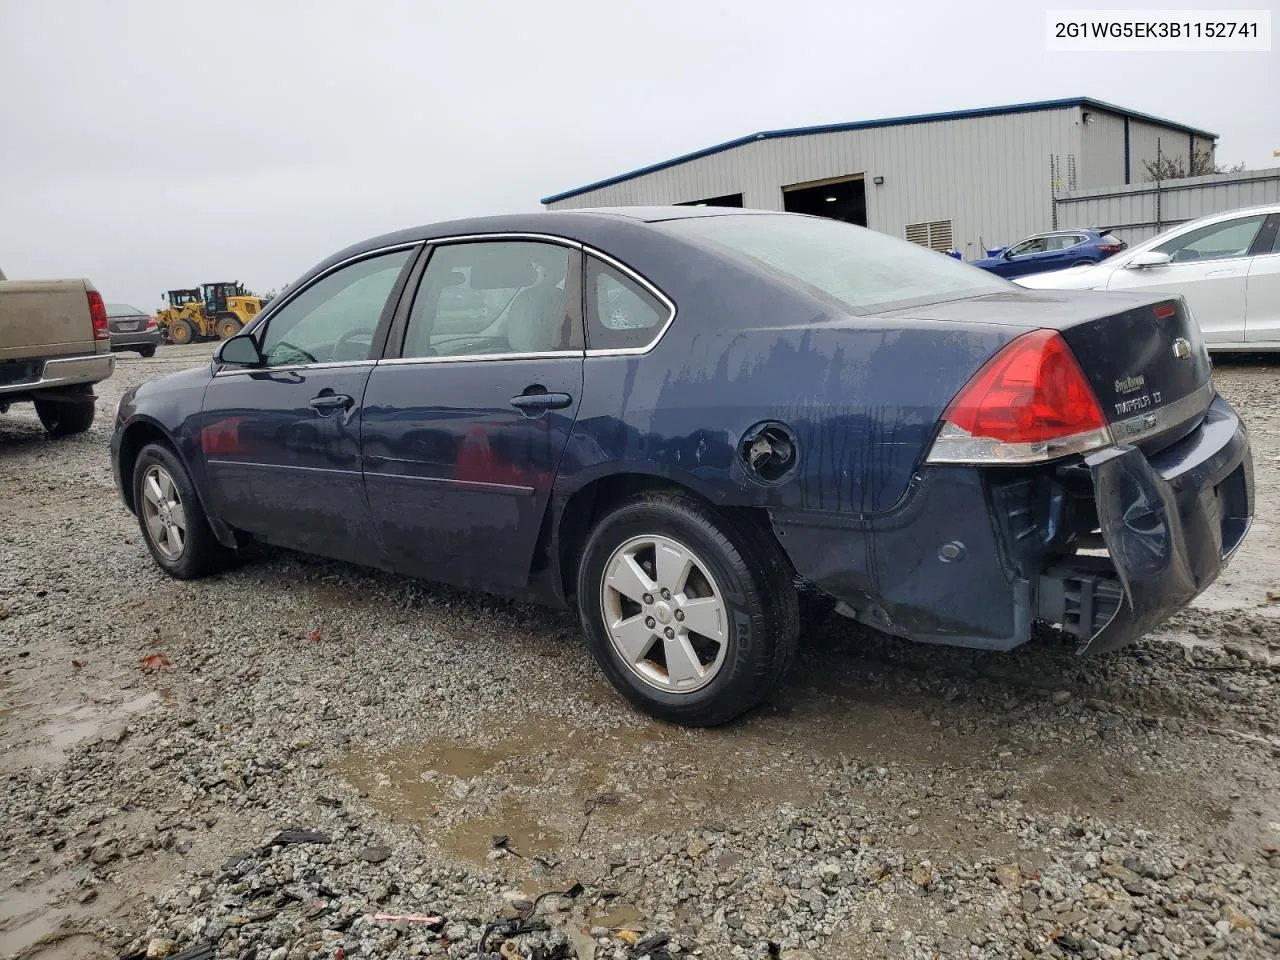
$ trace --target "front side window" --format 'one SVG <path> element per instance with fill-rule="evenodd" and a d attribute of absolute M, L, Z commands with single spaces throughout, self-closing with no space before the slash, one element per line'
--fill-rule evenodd
<path fill-rule="evenodd" d="M 1022 241 L 1010 248 L 1009 252 L 1009 256 L 1013 257 L 1030 255 L 1044 253 L 1048 248 L 1048 239 L 1043 237 L 1036 237 Z"/>
<path fill-rule="evenodd" d="M 1200 227 L 1168 241 L 1154 248 L 1156 252 L 1167 253 L 1174 262 L 1229 259 L 1246 256 L 1265 219 L 1265 215 L 1255 215 Z"/>
<path fill-rule="evenodd" d="M 856 314 L 1008 291 L 1012 285 L 995 275 L 908 241 L 830 219 L 779 214 L 727 215 L 669 221 L 660 225 L 672 233 L 713 246 L 739 259 L 743 258 L 802 285 Z"/>
<path fill-rule="evenodd" d="M 634 279 L 595 257 L 589 257 L 586 281 L 588 340 L 590 349 L 637 349 L 646 347 L 655 340 L 670 312 L 664 304 Z"/>
<path fill-rule="evenodd" d="M 407 358 L 483 356 L 510 354 L 542 354 L 582 349 L 582 330 L 575 311 L 567 308 L 580 288 L 570 268 L 577 265 L 576 253 L 565 246 L 548 242 L 495 240 L 442 244 L 433 251 L 413 301 L 402 353 Z"/>
<path fill-rule="evenodd" d="M 279 309 L 269 320 L 260 347 L 268 367 L 365 360 L 369 358 L 374 334 L 390 295 L 402 271 L 414 251 L 406 249 L 371 257 L 338 269 L 310 286 Z"/>

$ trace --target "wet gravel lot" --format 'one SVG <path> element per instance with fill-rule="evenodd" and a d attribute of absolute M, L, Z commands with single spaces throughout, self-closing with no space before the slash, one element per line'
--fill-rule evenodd
<path fill-rule="evenodd" d="M 258 551 L 231 574 L 188 585 L 158 572 L 112 486 L 106 448 L 116 401 L 127 386 L 207 359 L 210 346 L 166 347 L 151 361 L 123 353 L 115 377 L 100 387 L 98 424 L 83 438 L 48 441 L 28 407 L 0 418 L 0 956 L 71 960 L 135 956 L 239 957 L 248 960 L 476 955 L 481 943 L 505 957 L 1023 957 L 1274 957 L 1280 954 L 1280 459 L 1280 361 L 1219 361 L 1216 379 L 1252 430 L 1259 500 L 1256 526 L 1232 567 L 1194 606 L 1144 643 L 1086 662 L 1048 636 L 1011 655 L 949 650 L 875 637 L 839 620 L 804 642 L 798 663 L 774 704 L 725 729 L 698 732 L 656 725 L 616 698 L 588 657 L 574 618 L 280 551 Z M 503 942 L 516 925 L 539 928 Z"/>

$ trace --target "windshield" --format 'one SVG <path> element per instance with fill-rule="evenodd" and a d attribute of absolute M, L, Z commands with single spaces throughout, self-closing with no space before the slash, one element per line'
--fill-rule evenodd
<path fill-rule="evenodd" d="M 1005 291 L 1011 287 L 1006 281 L 928 248 L 861 227 L 829 219 L 790 215 L 729 215 L 668 221 L 662 225 L 682 235 L 698 238 L 739 257 L 745 257 L 804 285 L 856 313 L 869 313 L 907 306 L 964 298 Z"/>
<path fill-rule="evenodd" d="M 108 317 L 120 317 L 145 315 L 145 312 L 131 305 L 125 304 L 107 304 L 106 307 Z"/>

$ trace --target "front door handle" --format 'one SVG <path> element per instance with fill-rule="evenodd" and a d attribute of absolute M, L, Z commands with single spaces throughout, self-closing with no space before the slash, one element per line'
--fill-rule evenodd
<path fill-rule="evenodd" d="M 354 400 L 350 395 L 328 393 L 320 395 L 312 399 L 308 404 L 322 416 L 327 416 L 340 409 L 344 411 L 350 410 L 354 404 Z"/>
<path fill-rule="evenodd" d="M 566 393 L 528 392 L 510 399 L 511 405 L 532 414 L 547 410 L 562 409 L 571 405 L 573 401 L 572 396 Z"/>

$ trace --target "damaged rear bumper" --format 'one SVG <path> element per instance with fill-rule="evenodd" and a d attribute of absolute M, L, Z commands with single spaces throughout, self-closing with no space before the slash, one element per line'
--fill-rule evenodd
<path fill-rule="evenodd" d="M 1249 530 L 1253 513 L 1253 469 L 1247 434 L 1234 411 L 1222 399 L 1216 399 L 1198 430 L 1171 448 L 1149 458 L 1135 446 L 1116 446 L 1083 458 L 1093 481 L 1099 526 L 1106 549 L 1106 557 L 1077 557 L 1042 574 L 1038 588 L 1038 616 L 1081 637 L 1083 654 L 1111 651 L 1145 634 L 1189 602 L 1215 580 Z"/>
<path fill-rule="evenodd" d="M 1149 455 L 1135 445 L 1117 445 L 1078 459 L 1041 468 L 993 470 L 963 466 L 923 468 L 907 498 L 891 513 L 873 517 L 778 511 L 771 514 L 775 532 L 799 574 L 842 601 L 853 616 L 874 627 L 919 641 L 1007 650 L 1029 640 L 1033 621 L 1047 621 L 1080 638 L 1082 654 L 1114 650 L 1150 631 L 1212 583 L 1246 535 L 1253 515 L 1253 469 L 1247 433 L 1230 406 L 1218 397 L 1196 429 L 1170 447 Z M 1080 544 L 1102 548 L 1081 553 Z"/>

